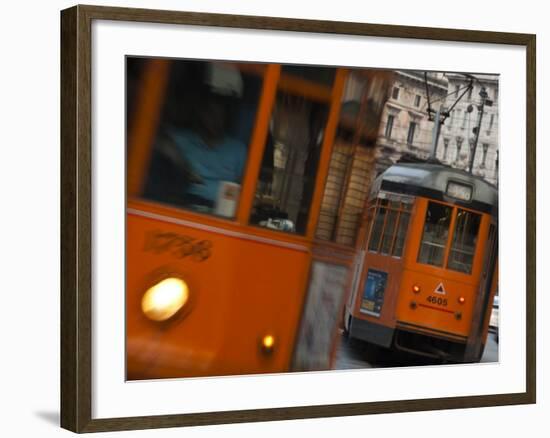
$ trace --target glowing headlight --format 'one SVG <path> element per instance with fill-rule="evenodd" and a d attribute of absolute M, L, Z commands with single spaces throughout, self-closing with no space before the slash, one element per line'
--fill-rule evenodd
<path fill-rule="evenodd" d="M 156 321 L 164 321 L 170 318 L 174 315 L 185 305 L 189 298 L 189 291 L 188 286 L 182 279 L 171 277 L 159 282 L 147 290 L 142 298 L 141 307 L 144 314 L 150 319 Z"/>

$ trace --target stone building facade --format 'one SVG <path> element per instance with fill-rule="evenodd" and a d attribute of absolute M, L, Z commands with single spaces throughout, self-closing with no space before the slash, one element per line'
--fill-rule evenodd
<path fill-rule="evenodd" d="M 484 106 L 480 132 L 473 162 L 473 173 L 482 177 L 492 184 L 498 185 L 499 114 L 498 95 L 499 90 L 498 76 L 492 75 L 475 75 L 472 89 L 466 93 L 455 107 L 442 127 L 436 157 L 442 162 L 454 167 L 467 170 L 473 149 L 475 138 L 474 127 L 477 127 L 480 114 L 479 108 L 482 100 L 480 93 L 482 86 L 486 91 L 489 104 Z M 470 79 L 460 74 L 446 74 L 449 82 L 449 89 L 446 104 L 448 109 L 467 88 Z"/>
<path fill-rule="evenodd" d="M 377 158 L 379 170 L 383 170 L 399 160 L 403 155 L 408 154 L 423 160 L 429 158 L 432 142 L 433 123 L 428 119 L 427 110 L 426 84 L 424 73 L 419 71 L 395 71 L 394 81 L 389 98 L 384 109 L 378 135 L 377 148 Z M 429 74 L 428 79 L 428 87 L 432 108 L 436 110 L 444 104 L 448 87 L 448 80 L 441 74 Z"/>
<path fill-rule="evenodd" d="M 487 94 L 487 98 L 492 105 L 485 105 L 472 173 L 482 177 L 492 184 L 498 185 L 498 75 L 474 75 L 468 76 L 456 73 L 429 73 L 427 86 L 432 109 L 444 111 L 452 107 L 458 97 L 465 93 L 442 124 L 436 150 L 436 158 L 443 163 L 453 167 L 467 170 L 473 148 L 475 136 L 473 129 L 477 124 L 480 113 L 478 108 L 482 100 L 479 94 L 483 86 Z M 391 93 L 384 109 L 377 139 L 377 167 L 380 172 L 406 155 L 422 160 L 428 159 L 432 150 L 434 130 L 434 121 L 429 120 L 427 111 L 428 105 L 424 72 L 416 71 L 396 71 Z M 471 77 L 473 80 L 473 89 L 466 91 Z"/>

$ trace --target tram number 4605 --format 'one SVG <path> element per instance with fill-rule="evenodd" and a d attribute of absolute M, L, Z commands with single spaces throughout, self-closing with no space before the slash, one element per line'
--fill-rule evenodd
<path fill-rule="evenodd" d="M 448 302 L 447 303 L 447 298 L 438 297 L 434 296 L 429 296 L 428 295 L 427 300 L 429 303 L 438 305 L 443 306 L 447 306 Z"/>

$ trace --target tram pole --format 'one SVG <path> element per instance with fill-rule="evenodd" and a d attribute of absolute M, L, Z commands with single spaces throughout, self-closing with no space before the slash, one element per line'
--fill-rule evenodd
<path fill-rule="evenodd" d="M 485 87 L 482 87 L 479 93 L 482 99 L 481 103 L 478 107 L 480 112 L 477 126 L 474 130 L 475 136 L 474 143 L 470 155 L 468 170 L 469 173 L 472 173 L 476 151 L 480 133 L 482 120 L 484 112 L 484 109 L 486 102 L 492 104 L 492 102 L 487 99 L 488 95 L 486 91 Z"/>
<path fill-rule="evenodd" d="M 437 111 L 435 116 L 434 125 L 432 133 L 432 142 L 430 155 L 430 159 L 435 159 L 436 157 L 438 142 L 441 129 L 441 106 L 440 106 Z"/>

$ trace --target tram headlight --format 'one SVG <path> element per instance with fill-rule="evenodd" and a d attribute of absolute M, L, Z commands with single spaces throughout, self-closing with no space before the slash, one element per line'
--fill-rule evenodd
<path fill-rule="evenodd" d="M 146 317 L 154 321 L 165 321 L 175 315 L 189 300 L 189 289 L 187 283 L 182 279 L 174 277 L 169 277 L 160 281 L 148 289 L 143 296 L 141 304 L 142 310 Z"/>
<path fill-rule="evenodd" d="M 465 302 L 465 298 L 462 296 L 461 295 L 458 299 L 458 301 L 460 304 L 464 304 Z"/>
<path fill-rule="evenodd" d="M 412 289 L 414 293 L 420 293 L 421 289 L 419 285 L 416 284 L 412 286 Z"/>

